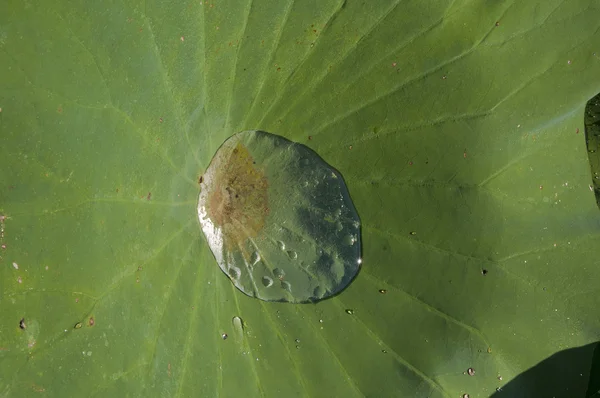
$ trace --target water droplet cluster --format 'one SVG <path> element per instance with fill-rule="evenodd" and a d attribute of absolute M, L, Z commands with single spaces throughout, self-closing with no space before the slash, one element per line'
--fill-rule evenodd
<path fill-rule="evenodd" d="M 246 294 L 266 301 L 303 302 L 314 302 L 338 293 L 350 283 L 360 269 L 360 221 L 341 175 L 310 149 L 279 136 L 259 131 L 245 131 L 232 136 L 219 148 L 203 176 L 198 207 L 198 214 L 203 232 L 219 266 L 237 288 Z"/>

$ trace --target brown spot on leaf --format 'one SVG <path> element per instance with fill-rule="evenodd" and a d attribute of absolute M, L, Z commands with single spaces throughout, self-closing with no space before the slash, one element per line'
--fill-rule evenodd
<path fill-rule="evenodd" d="M 209 168 L 211 176 L 206 208 L 207 214 L 216 226 L 222 229 L 224 243 L 229 247 L 242 247 L 247 238 L 257 236 L 264 226 L 265 219 L 269 211 L 268 206 L 267 179 L 262 170 L 256 166 L 255 162 L 248 149 L 238 142 L 233 150 L 220 152 Z"/>

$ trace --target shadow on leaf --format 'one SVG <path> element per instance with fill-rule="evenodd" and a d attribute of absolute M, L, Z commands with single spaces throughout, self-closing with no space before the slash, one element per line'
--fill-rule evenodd
<path fill-rule="evenodd" d="M 499 391 L 493 394 L 491 398 L 539 398 L 543 397 L 554 398 L 600 398 L 600 343 L 594 343 L 558 352 L 518 376 L 507 384 Z"/>

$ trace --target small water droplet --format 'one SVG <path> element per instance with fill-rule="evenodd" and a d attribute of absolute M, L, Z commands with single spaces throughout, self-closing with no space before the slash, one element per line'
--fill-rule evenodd
<path fill-rule="evenodd" d="M 229 267 L 228 272 L 229 276 L 233 279 L 238 279 L 240 276 L 240 270 L 236 267 Z"/>
<path fill-rule="evenodd" d="M 250 260 L 252 265 L 256 265 L 261 259 L 261 258 L 260 254 L 256 251 L 254 251 L 251 256 L 251 258 Z"/>
<path fill-rule="evenodd" d="M 356 237 L 353 235 L 347 235 L 344 240 L 344 242 L 348 245 L 354 245 L 354 244 L 356 241 Z"/>
<path fill-rule="evenodd" d="M 298 256 L 296 252 L 291 250 L 287 252 L 288 255 L 290 259 L 294 260 L 297 259 Z"/>
<path fill-rule="evenodd" d="M 412 236 L 416 235 L 416 231 L 412 231 L 411 230 L 410 235 L 414 235 Z"/>
<path fill-rule="evenodd" d="M 462 398 L 470 398 L 469 394 L 466 394 L 466 393 L 462 395 Z"/>
<path fill-rule="evenodd" d="M 385 354 L 388 352 L 384 349 L 382 349 L 381 352 Z"/>
<path fill-rule="evenodd" d="M 263 276 L 261 279 L 262 284 L 267 288 L 272 286 L 273 284 L 273 279 L 268 276 Z"/>
<path fill-rule="evenodd" d="M 467 374 L 470 376 L 474 376 L 475 374 L 475 370 L 472 368 L 468 368 L 467 370 Z"/>
<path fill-rule="evenodd" d="M 277 244 L 280 250 L 284 251 L 286 247 L 285 243 L 282 241 L 277 241 Z"/>
<path fill-rule="evenodd" d="M 289 282 L 285 281 L 281 281 L 281 287 L 285 290 L 291 293 L 291 284 Z"/>
<path fill-rule="evenodd" d="M 234 316 L 232 319 L 232 324 L 235 332 L 239 335 L 240 335 L 243 333 L 244 325 L 242 318 L 238 316 Z"/>
<path fill-rule="evenodd" d="M 352 309 L 346 309 L 345 312 L 350 315 L 354 314 L 354 310 Z"/>
<path fill-rule="evenodd" d="M 281 280 L 282 279 L 285 277 L 285 271 L 282 270 L 284 269 L 278 268 L 274 268 L 272 272 L 274 277 Z"/>
<path fill-rule="evenodd" d="M 296 344 L 297 343 L 300 343 L 300 339 L 295 339 Z"/>
<path fill-rule="evenodd" d="M 387 290 L 385 289 L 381 289 L 380 288 L 379 293 L 384 294 L 388 293 L 387 292 Z"/>
<path fill-rule="evenodd" d="M 227 333 L 223 333 L 221 336 L 222 339 L 225 340 L 228 338 L 228 334 Z"/>
<path fill-rule="evenodd" d="M 323 297 L 324 296 L 326 292 L 324 288 L 320 286 L 316 286 L 313 292 L 313 296 L 315 299 L 319 299 Z"/>

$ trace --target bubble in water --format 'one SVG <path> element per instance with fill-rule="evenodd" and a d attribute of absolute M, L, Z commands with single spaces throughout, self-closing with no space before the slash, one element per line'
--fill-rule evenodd
<path fill-rule="evenodd" d="M 332 296 L 346 287 L 356 275 L 360 267 L 360 221 L 341 175 L 309 148 L 275 135 L 259 131 L 245 131 L 232 136 L 219 148 L 202 178 L 198 207 L 198 215 L 203 232 L 219 266 L 237 288 L 246 294 L 266 301 L 313 302 Z"/>
<path fill-rule="evenodd" d="M 325 291 L 324 290 L 321 286 L 316 286 L 318 287 L 315 287 L 313 294 L 316 297 L 321 297 L 325 295 Z"/>
<path fill-rule="evenodd" d="M 263 276 L 261 279 L 264 287 L 271 287 L 273 284 L 273 279 L 267 276 Z"/>
<path fill-rule="evenodd" d="M 238 279 L 240 275 L 240 269 L 236 267 L 232 266 L 230 268 L 229 266 L 228 272 L 229 276 L 234 279 Z"/>
<path fill-rule="evenodd" d="M 297 259 L 298 256 L 296 252 L 294 251 L 288 251 L 287 253 L 290 259 L 294 260 Z"/>
<path fill-rule="evenodd" d="M 345 243 L 349 245 L 353 245 L 356 241 L 356 237 L 353 235 L 347 235 L 345 238 Z"/>
<path fill-rule="evenodd" d="M 256 251 L 254 251 L 251 256 L 251 258 L 250 260 L 252 265 L 256 265 L 261 259 L 260 254 Z"/>
<path fill-rule="evenodd" d="M 284 270 L 280 268 L 276 268 L 274 269 L 273 270 L 273 276 L 276 278 L 281 280 L 282 279 L 285 277 L 285 271 L 282 271 Z"/>
<path fill-rule="evenodd" d="M 285 281 L 281 281 L 281 287 L 285 290 L 291 293 L 291 284 L 289 282 Z"/>

